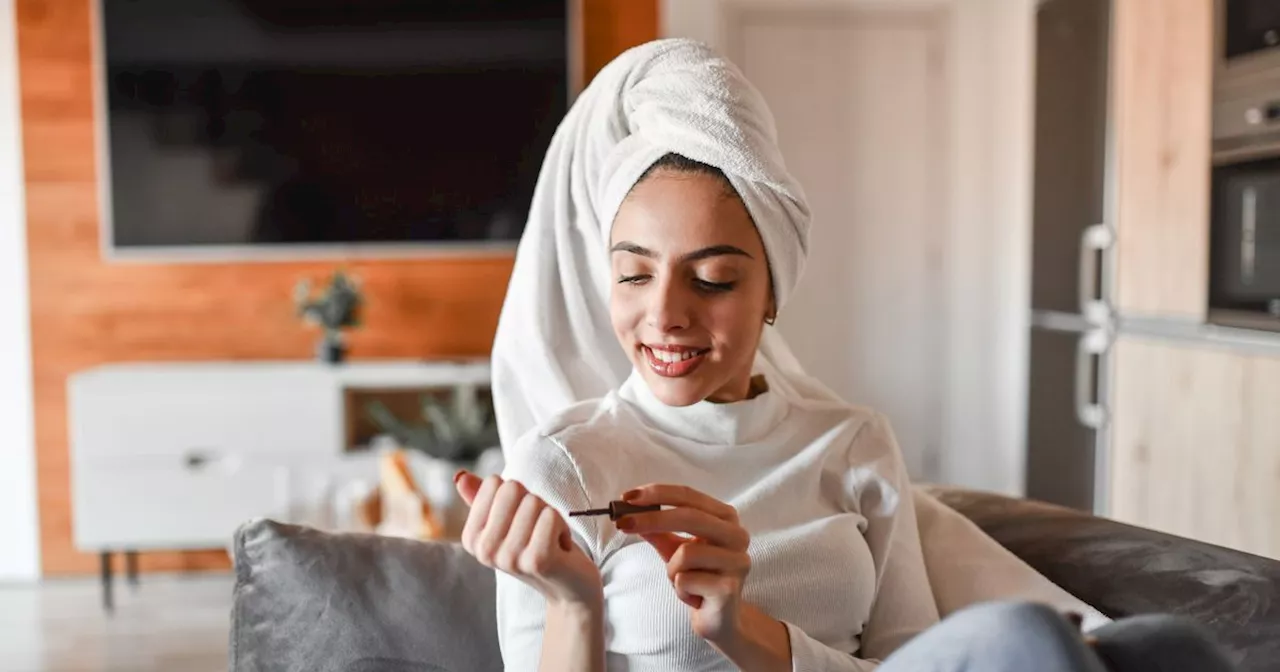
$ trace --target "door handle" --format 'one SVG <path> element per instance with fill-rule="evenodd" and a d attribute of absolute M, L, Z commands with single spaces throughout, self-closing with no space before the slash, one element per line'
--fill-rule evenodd
<path fill-rule="evenodd" d="M 1241 246 L 1240 254 L 1241 258 L 1241 282 L 1246 285 L 1252 285 L 1255 278 L 1256 251 L 1257 211 L 1257 190 L 1253 187 L 1246 187 L 1242 195 Z"/>
<path fill-rule="evenodd" d="M 1081 334 L 1077 342 L 1075 378 L 1074 383 L 1075 408 L 1077 419 L 1082 425 L 1091 429 L 1100 429 L 1107 424 L 1107 409 L 1096 401 L 1095 393 L 1097 385 L 1095 359 L 1099 358 L 1109 349 L 1112 338 L 1110 331 L 1102 329 L 1094 329 Z"/>
<path fill-rule="evenodd" d="M 1101 326 L 1109 324 L 1112 316 L 1111 305 L 1101 294 L 1099 276 L 1101 255 L 1114 244 L 1114 233 L 1104 222 L 1086 227 L 1081 235 L 1078 285 L 1080 314 L 1089 324 Z"/>

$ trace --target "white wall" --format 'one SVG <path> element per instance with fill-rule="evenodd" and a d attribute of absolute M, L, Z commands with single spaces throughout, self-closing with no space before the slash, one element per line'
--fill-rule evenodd
<path fill-rule="evenodd" d="M 0 0 L 0 582 L 33 580 L 39 578 L 39 554 L 37 521 L 28 282 L 25 230 L 26 226 L 21 145 L 16 42 L 13 0 Z"/>
<path fill-rule="evenodd" d="M 838 0 L 839 4 L 886 10 L 944 8 L 949 16 L 948 48 L 950 93 L 949 108 L 950 159 L 947 226 L 948 314 L 937 321 L 947 329 L 946 371 L 937 377 L 946 380 L 942 445 L 937 466 L 937 481 L 1017 495 L 1024 493 L 1025 396 L 1028 337 L 1033 56 L 1035 0 Z M 831 5 L 835 0 L 664 0 L 663 7 L 664 35 L 696 35 L 714 44 L 723 39 L 719 8 L 727 5 L 760 6 Z"/>
<path fill-rule="evenodd" d="M 1025 493 L 1025 397 L 1029 340 L 1031 181 L 1034 56 L 1034 0 L 954 0 L 953 114 L 952 273 L 950 330 L 951 366 L 946 445 L 941 471 L 949 482 L 1016 495 Z"/>

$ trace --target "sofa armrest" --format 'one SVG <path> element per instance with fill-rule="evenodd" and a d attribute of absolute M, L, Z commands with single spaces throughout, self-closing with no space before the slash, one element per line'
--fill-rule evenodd
<path fill-rule="evenodd" d="M 1280 657 L 1280 561 L 1113 521 L 1074 510 L 1039 502 L 953 488 L 932 487 L 927 490 L 945 504 L 969 518 L 986 533 L 1059 586 L 1113 618 L 1155 612 L 1184 615 L 1208 627 L 1241 663 L 1241 669 L 1269 669 Z"/>
<path fill-rule="evenodd" d="M 236 574 L 230 638 L 230 669 L 235 672 L 480 672 L 502 669 L 496 633 L 494 575 L 455 544 L 425 542 L 363 534 L 329 534 L 308 528 L 261 519 L 243 524 L 235 535 L 233 552 Z"/>

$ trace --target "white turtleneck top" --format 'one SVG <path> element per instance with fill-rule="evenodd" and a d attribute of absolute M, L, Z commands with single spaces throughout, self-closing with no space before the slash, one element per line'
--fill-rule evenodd
<path fill-rule="evenodd" d="M 863 672 L 938 619 L 923 562 L 908 479 L 894 438 L 883 416 L 853 406 L 793 399 L 774 389 L 747 401 L 728 404 L 702 402 L 686 407 L 667 407 L 635 372 L 620 389 L 601 399 L 576 405 L 522 438 L 508 453 L 504 477 L 517 480 L 561 512 L 605 506 L 628 489 L 650 483 L 685 484 L 734 506 L 751 537 L 749 552 L 753 564 L 744 587 L 744 599 L 788 626 L 794 672 Z M 607 664 L 611 672 L 717 671 L 737 668 L 691 630 L 689 608 L 677 599 L 658 553 L 642 539 L 618 531 L 607 518 L 566 518 L 577 542 L 601 569 L 604 585 Z M 502 654 L 507 671 L 537 670 L 545 618 L 545 600 L 517 578 L 498 572 L 497 613 Z"/>

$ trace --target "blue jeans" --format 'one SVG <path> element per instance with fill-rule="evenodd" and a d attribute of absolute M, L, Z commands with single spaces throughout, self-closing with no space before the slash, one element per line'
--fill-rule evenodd
<path fill-rule="evenodd" d="M 878 672 L 1229 672 L 1234 669 L 1220 648 L 1195 624 L 1177 617 L 1159 615 L 1134 617 L 1115 621 L 1090 633 L 1097 641 L 1090 646 L 1071 622 L 1050 607 L 1027 603 L 998 602 L 974 606 L 958 611 L 913 639 L 885 660 Z"/>

